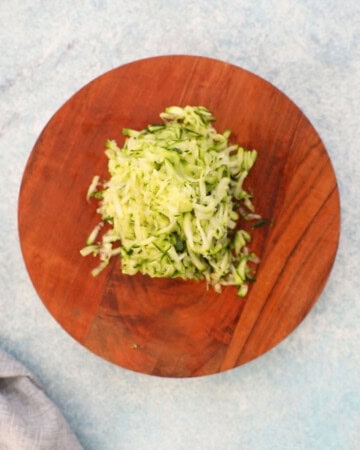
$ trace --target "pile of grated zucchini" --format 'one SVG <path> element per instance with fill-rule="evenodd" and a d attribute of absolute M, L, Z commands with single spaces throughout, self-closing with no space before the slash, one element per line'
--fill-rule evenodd
<path fill-rule="evenodd" d="M 250 219 L 260 218 L 254 211 L 251 196 L 242 186 L 256 159 L 258 153 L 229 143 L 230 129 L 220 135 L 212 125 L 214 118 L 208 109 L 202 106 L 170 106 L 160 116 L 163 123 L 149 126 L 141 131 L 123 129 L 126 138 L 123 148 L 119 148 L 115 141 L 109 139 L 106 144 L 106 153 L 110 178 L 102 184 L 98 176 L 94 177 L 87 194 L 87 198 L 94 197 L 99 201 L 98 211 L 102 219 L 89 236 L 81 254 L 85 256 L 91 254 L 100 257 L 100 264 L 91 272 L 95 276 L 108 265 L 112 256 L 119 255 L 121 259 L 121 269 L 124 274 L 133 275 L 139 272 L 154 277 L 179 277 L 185 279 L 203 279 L 218 292 L 226 285 L 235 285 L 239 296 L 246 295 L 249 281 L 254 281 L 254 268 L 252 263 L 258 263 L 258 258 L 247 248 L 252 236 L 247 231 L 237 228 L 239 218 Z M 110 229 L 99 233 L 105 222 L 110 223 Z"/>

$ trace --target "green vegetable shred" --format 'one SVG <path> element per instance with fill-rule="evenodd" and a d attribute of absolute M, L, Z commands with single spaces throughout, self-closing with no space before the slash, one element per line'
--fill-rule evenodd
<path fill-rule="evenodd" d="M 240 220 L 260 219 L 255 213 L 250 194 L 244 189 L 243 184 L 257 157 L 257 152 L 229 144 L 230 130 L 218 134 L 212 123 L 215 119 L 209 110 L 202 106 L 169 106 L 160 116 L 163 123 L 149 125 L 141 131 L 124 128 L 125 142 L 121 149 L 113 139 L 106 142 L 106 153 L 110 178 L 101 183 L 98 176 L 94 177 L 87 192 L 87 198 L 94 197 L 99 203 L 98 212 L 103 218 L 90 234 L 81 252 L 83 256 L 91 254 L 99 257 L 101 263 L 91 272 L 96 275 L 107 266 L 112 256 L 119 255 L 121 259 L 121 269 L 124 274 L 133 275 L 139 272 L 152 277 L 179 277 L 185 279 L 204 280 L 218 292 L 226 285 L 236 285 L 239 297 L 247 294 L 248 282 L 254 282 L 254 264 L 258 264 L 258 258 L 247 248 L 252 236 L 248 232 L 239 228 Z M 106 221 L 110 227 L 101 228 Z"/>

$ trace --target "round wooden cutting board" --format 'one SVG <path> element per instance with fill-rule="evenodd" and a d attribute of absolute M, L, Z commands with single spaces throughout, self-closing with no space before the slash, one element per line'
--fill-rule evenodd
<path fill-rule="evenodd" d="M 329 275 L 338 246 L 340 213 L 337 183 L 328 155 L 317 133 L 298 107 L 270 83 L 238 67 L 212 59 L 192 56 L 163 56 L 133 62 L 106 73 L 88 84 L 66 102 L 49 121 L 35 145 L 25 169 L 19 199 L 19 233 L 24 260 L 34 286 L 50 313 L 73 338 L 97 355 L 125 368 L 148 374 L 172 377 L 191 377 L 212 374 L 233 368 L 254 359 L 279 343 L 302 321 L 319 296 Z M 254 193 L 256 209 L 262 216 L 270 220 L 269 224 L 253 231 L 251 247 L 261 258 L 256 280 L 245 299 L 240 299 L 232 287 L 225 288 L 221 294 L 206 289 L 205 283 L 121 275 L 119 259 L 114 259 L 108 268 L 95 278 L 89 273 L 99 262 L 92 257 L 82 257 L 79 252 L 92 228 L 99 220 L 96 201 L 86 202 L 86 192 L 94 174 L 107 178 L 107 159 L 104 154 L 105 141 L 109 138 L 123 144 L 122 127 L 140 129 L 151 123 L 158 123 L 160 113 L 169 105 L 203 105 L 210 109 L 217 119 L 214 125 L 218 131 L 232 130 L 232 142 L 258 151 L 258 159 L 246 183 L 246 188 Z"/>

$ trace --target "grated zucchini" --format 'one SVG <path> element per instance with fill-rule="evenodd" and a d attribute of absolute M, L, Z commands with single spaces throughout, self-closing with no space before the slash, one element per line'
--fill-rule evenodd
<path fill-rule="evenodd" d="M 229 144 L 230 130 L 218 134 L 212 123 L 215 119 L 209 110 L 202 106 L 169 106 L 160 115 L 162 124 L 152 124 L 140 131 L 127 128 L 122 131 L 126 138 L 123 148 L 119 148 L 114 140 L 106 141 L 106 153 L 110 178 L 101 185 L 98 176 L 94 177 L 87 192 L 87 197 L 95 197 L 99 203 L 98 212 L 102 218 L 101 224 L 108 222 L 110 227 L 95 244 L 102 225 L 97 225 L 88 237 L 87 246 L 80 251 L 83 256 L 91 254 L 100 257 L 100 264 L 91 272 L 96 275 L 107 266 L 110 258 L 118 254 L 121 259 L 121 269 L 124 274 L 133 275 L 139 272 L 154 277 L 179 277 L 185 279 L 203 279 L 219 293 L 223 285 L 236 285 L 239 297 L 247 294 L 248 282 L 254 280 L 250 262 L 257 263 L 257 257 L 249 251 L 247 246 L 251 239 L 249 232 L 237 229 L 239 218 L 260 218 L 255 214 L 250 194 L 244 189 L 243 184 L 257 157 L 257 152 Z"/>

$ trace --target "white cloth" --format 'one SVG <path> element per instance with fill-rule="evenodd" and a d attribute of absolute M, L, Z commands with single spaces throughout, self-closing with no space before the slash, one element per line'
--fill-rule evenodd
<path fill-rule="evenodd" d="M 45 394 L 30 372 L 22 365 L 6 353 L 0 350 L 0 450 L 81 450 L 82 448 L 58 409 Z"/>

